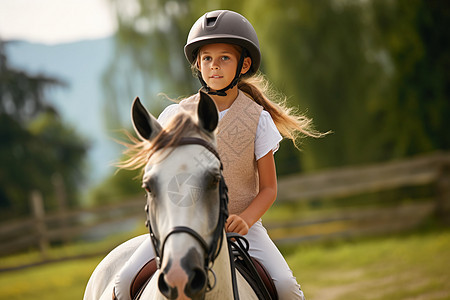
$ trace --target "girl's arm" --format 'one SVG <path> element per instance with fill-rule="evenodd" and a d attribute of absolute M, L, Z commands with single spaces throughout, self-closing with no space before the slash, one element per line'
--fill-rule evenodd
<path fill-rule="evenodd" d="M 269 151 L 266 155 L 262 157 L 257 161 L 257 165 L 259 177 L 259 192 L 248 207 L 239 215 L 230 215 L 226 224 L 226 232 L 234 232 L 245 235 L 253 224 L 258 221 L 271 206 L 276 199 L 277 191 L 277 184 L 276 171 L 273 152 Z"/>

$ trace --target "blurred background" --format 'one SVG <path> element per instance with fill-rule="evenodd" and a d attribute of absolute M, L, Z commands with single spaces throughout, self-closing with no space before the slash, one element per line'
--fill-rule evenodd
<path fill-rule="evenodd" d="M 275 156 L 279 181 L 279 198 L 264 220 L 272 237 L 282 250 L 309 299 L 450 299 L 449 275 L 445 266 L 449 266 L 450 157 L 450 2 L 445 0 L 248 0 L 244 1 L 194 0 L 0 0 L 0 299 L 23 299 L 38 296 L 43 299 L 80 299 L 90 275 L 103 256 L 116 245 L 136 235 L 145 233 L 144 197 L 140 187 L 138 171 L 117 171 L 113 164 L 121 159 L 124 148 L 115 140 L 124 140 L 123 128 L 131 132 L 130 105 L 137 95 L 156 117 L 171 101 L 194 94 L 200 87 L 182 52 L 191 25 L 208 10 L 231 9 L 241 13 L 252 23 L 258 34 L 262 55 L 262 71 L 278 92 L 286 95 L 289 105 L 311 118 L 319 131 L 333 133 L 319 139 L 302 139 L 299 152 L 289 141 L 284 141 Z"/>

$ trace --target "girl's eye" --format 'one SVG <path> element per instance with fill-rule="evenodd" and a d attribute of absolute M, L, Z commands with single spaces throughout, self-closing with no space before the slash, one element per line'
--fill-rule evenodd
<path fill-rule="evenodd" d="M 211 59 L 211 57 L 209 56 L 205 56 L 201 59 L 204 61 L 210 61 Z"/>
<path fill-rule="evenodd" d="M 226 61 L 230 59 L 231 58 L 227 56 L 223 56 L 222 59 L 222 60 Z"/>

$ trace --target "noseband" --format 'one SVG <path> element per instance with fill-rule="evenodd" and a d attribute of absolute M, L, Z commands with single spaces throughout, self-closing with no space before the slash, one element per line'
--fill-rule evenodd
<path fill-rule="evenodd" d="M 156 261 L 158 269 L 160 269 L 163 257 L 164 249 L 167 240 L 169 236 L 179 233 L 184 233 L 188 234 L 198 241 L 207 254 L 204 263 L 204 269 L 207 274 L 211 269 L 215 260 L 218 256 L 223 242 L 223 231 L 228 215 L 228 197 L 227 192 L 228 190 L 222 174 L 223 166 L 218 153 L 213 145 L 203 139 L 194 137 L 185 137 L 180 139 L 176 146 L 189 145 L 198 145 L 202 146 L 215 155 L 220 162 L 221 166 L 221 178 L 219 184 L 219 189 L 220 205 L 219 218 L 215 229 L 213 233 L 213 239 L 211 245 L 208 245 L 206 241 L 197 232 L 190 228 L 185 226 L 176 226 L 168 233 L 162 242 L 154 233 L 150 220 L 149 209 L 149 204 L 147 203 L 145 210 L 146 210 L 147 218 L 146 225 L 149 230 L 152 243 L 154 248 Z M 212 289 L 215 284 L 215 282 L 212 287 L 208 281 L 208 290 Z"/>

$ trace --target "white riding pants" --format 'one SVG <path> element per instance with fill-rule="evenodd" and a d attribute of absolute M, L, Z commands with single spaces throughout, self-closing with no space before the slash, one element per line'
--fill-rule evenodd
<path fill-rule="evenodd" d="M 287 263 L 283 256 L 269 236 L 266 229 L 262 224 L 261 220 L 259 220 L 250 228 L 248 234 L 244 236 L 249 242 L 250 245 L 249 254 L 261 262 L 269 273 L 273 280 L 277 290 L 278 296 L 280 300 L 290 300 L 299 299 L 304 300 L 304 296 L 302 291 Z"/>
<path fill-rule="evenodd" d="M 250 228 L 248 233 L 245 237 L 249 241 L 250 245 L 249 253 L 263 264 L 273 279 L 280 300 L 292 300 L 297 299 L 304 300 L 303 293 L 286 261 L 276 246 L 270 238 L 266 230 L 263 226 L 261 221 L 258 221 Z M 154 251 L 149 237 L 142 243 L 117 275 L 115 281 L 115 293 L 118 300 L 130 300 L 130 287 L 133 280 L 137 273 L 150 259 L 154 257 Z"/>

